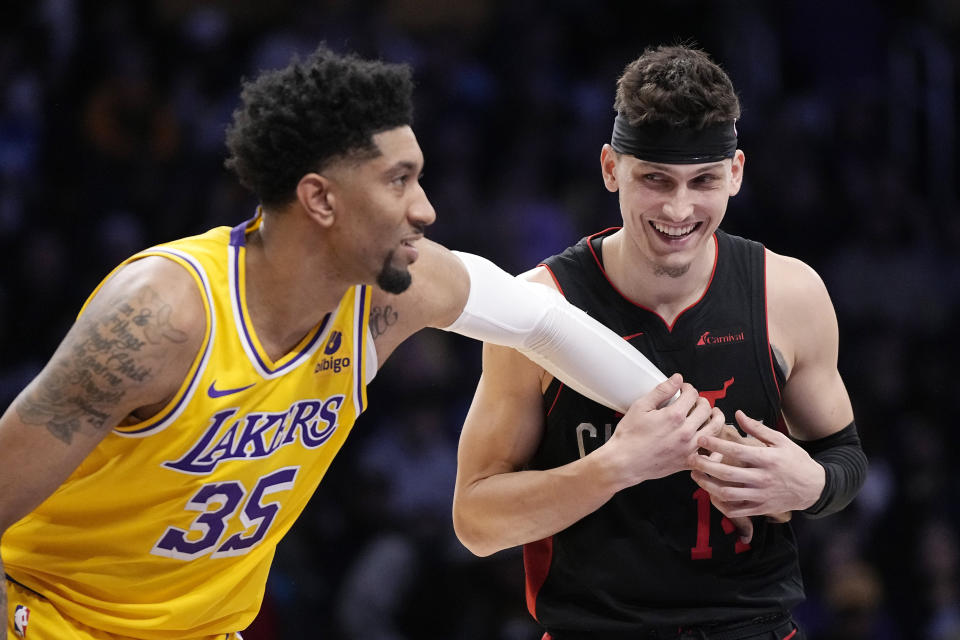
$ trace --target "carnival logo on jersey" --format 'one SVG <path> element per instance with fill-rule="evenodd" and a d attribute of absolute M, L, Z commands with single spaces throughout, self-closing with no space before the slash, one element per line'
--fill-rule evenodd
<path fill-rule="evenodd" d="M 331 357 L 324 358 L 315 365 L 314 373 L 323 373 L 328 371 L 332 371 L 337 374 L 343 369 L 350 367 L 352 361 L 349 356 Z M 324 354 L 331 356 L 339 350 L 342 340 L 342 333 L 339 331 L 333 331 L 324 349 Z"/>
<path fill-rule="evenodd" d="M 24 605 L 18 604 L 15 608 L 13 621 L 14 631 L 20 638 L 25 638 L 26 636 L 30 613 L 30 609 Z"/>
<path fill-rule="evenodd" d="M 266 458 L 281 448 L 299 441 L 308 449 L 318 448 L 330 439 L 338 427 L 339 412 L 346 397 L 342 393 L 326 399 L 312 399 L 295 402 L 287 410 L 275 413 L 255 412 L 237 417 L 238 408 L 229 408 L 213 415 L 210 424 L 202 435 L 186 454 L 180 460 L 163 462 L 165 467 L 189 474 L 207 474 L 213 471 L 219 463 L 231 460 L 249 460 Z"/>
<path fill-rule="evenodd" d="M 696 343 L 697 347 L 722 345 L 745 342 L 745 332 L 742 330 L 733 330 L 731 331 L 717 332 L 707 331 L 703 332 Z"/>

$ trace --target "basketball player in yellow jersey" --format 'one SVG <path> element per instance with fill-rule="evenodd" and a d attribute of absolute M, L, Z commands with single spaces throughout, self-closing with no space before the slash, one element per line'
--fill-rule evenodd
<path fill-rule="evenodd" d="M 454 253 L 422 237 L 436 215 L 418 181 L 424 160 L 411 127 L 411 74 L 406 67 L 339 56 L 322 47 L 308 59 L 248 81 L 228 135 L 229 165 L 262 204 L 251 221 L 151 248 L 126 260 L 96 288 L 50 361 L 0 418 L 0 549 L 6 579 L 0 582 L 1 640 L 234 639 L 257 615 L 275 546 L 297 518 L 367 402 L 366 385 L 398 344 L 421 327 L 438 327 L 519 349 L 574 388 L 622 412 L 641 426 L 654 410 L 629 409 L 632 401 L 652 388 L 665 399 L 682 388 L 679 376 L 667 380 L 629 345 L 543 286 L 511 277 L 480 257 Z M 392 325 L 373 336 L 369 328 L 370 308 L 389 309 Z M 722 420 L 702 414 L 703 430 L 718 433 Z"/>

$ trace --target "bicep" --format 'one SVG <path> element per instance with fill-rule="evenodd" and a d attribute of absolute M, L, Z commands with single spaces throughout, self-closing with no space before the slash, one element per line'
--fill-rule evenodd
<path fill-rule="evenodd" d="M 469 277 L 463 263 L 450 251 L 437 243 L 424 239 L 417 245 L 421 255 L 410 267 L 412 278 L 410 287 L 401 294 L 388 294 L 375 286 L 371 303 L 370 330 L 375 344 L 380 367 L 399 344 L 418 331 L 427 327 L 444 327 L 453 323 L 463 309 L 469 293 Z"/>
<path fill-rule="evenodd" d="M 458 454 L 457 491 L 488 477 L 521 469 L 530 461 L 541 440 L 545 422 L 541 389 L 542 369 L 514 350 L 485 343 L 483 372 L 461 433 Z"/>
<path fill-rule="evenodd" d="M 783 391 L 782 411 L 791 435 L 800 440 L 812 440 L 828 436 L 849 424 L 853 419 L 852 406 L 838 368 L 839 333 L 836 314 L 825 286 L 818 276 L 809 267 L 798 262 L 792 262 L 787 265 L 787 274 L 783 279 L 790 284 L 772 298 L 772 302 L 776 307 L 774 322 L 779 328 L 780 339 L 789 343 L 792 354 L 792 367 Z"/>
<path fill-rule="evenodd" d="M 112 428 L 137 408 L 160 402 L 179 386 L 202 340 L 202 323 L 198 332 L 194 319 L 200 300 L 197 292 L 192 299 L 187 288 L 181 287 L 183 270 L 171 263 L 182 274 L 169 273 L 169 267 L 151 262 L 144 264 L 136 263 L 117 272 L 100 290 L 69 331 L 43 370 L 19 395 L 0 419 L 0 518 L 0 527 L 25 514 L 54 490 Z"/>
<path fill-rule="evenodd" d="M 791 435 L 797 439 L 807 441 L 825 437 L 838 431 L 853 421 L 853 413 L 851 403 L 842 379 L 835 366 L 804 365 L 798 367 L 785 386 L 782 401 L 782 411 Z"/>

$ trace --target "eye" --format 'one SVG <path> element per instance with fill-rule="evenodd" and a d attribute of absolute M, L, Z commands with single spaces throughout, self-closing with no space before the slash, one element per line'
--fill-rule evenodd
<path fill-rule="evenodd" d="M 693 184 L 697 186 L 706 187 L 714 186 L 720 181 L 720 177 L 717 174 L 707 173 L 696 176 L 693 180 Z"/>
<path fill-rule="evenodd" d="M 657 172 L 642 174 L 642 181 L 648 188 L 660 190 L 669 190 L 674 183 L 673 179 L 669 176 L 663 173 Z"/>

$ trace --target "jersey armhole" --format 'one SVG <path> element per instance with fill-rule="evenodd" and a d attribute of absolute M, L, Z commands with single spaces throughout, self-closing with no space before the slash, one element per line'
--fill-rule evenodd
<path fill-rule="evenodd" d="M 758 350 L 757 355 L 764 387 L 769 400 L 777 407 L 777 412 L 779 416 L 782 394 L 782 387 L 786 380 L 774 357 L 773 348 L 770 342 L 769 321 L 767 302 L 766 251 L 762 244 L 756 243 L 756 247 L 750 253 L 750 265 L 753 272 L 759 274 L 757 289 L 753 295 L 753 307 L 754 325 L 763 330 L 762 338 L 755 341 Z"/>
<path fill-rule="evenodd" d="M 112 432 L 123 437 L 145 437 L 163 430 L 179 416 L 192 398 L 211 353 L 215 331 L 215 317 L 212 311 L 212 296 L 209 278 L 199 261 L 183 251 L 167 247 L 157 247 L 138 253 L 119 264 L 98 286 L 89 297 L 83 308 L 116 271 L 128 264 L 147 257 L 160 257 L 168 259 L 182 266 L 193 278 L 200 292 L 206 320 L 205 333 L 199 349 L 183 381 L 172 399 L 156 414 L 147 419 L 133 424 L 115 427 Z"/>

